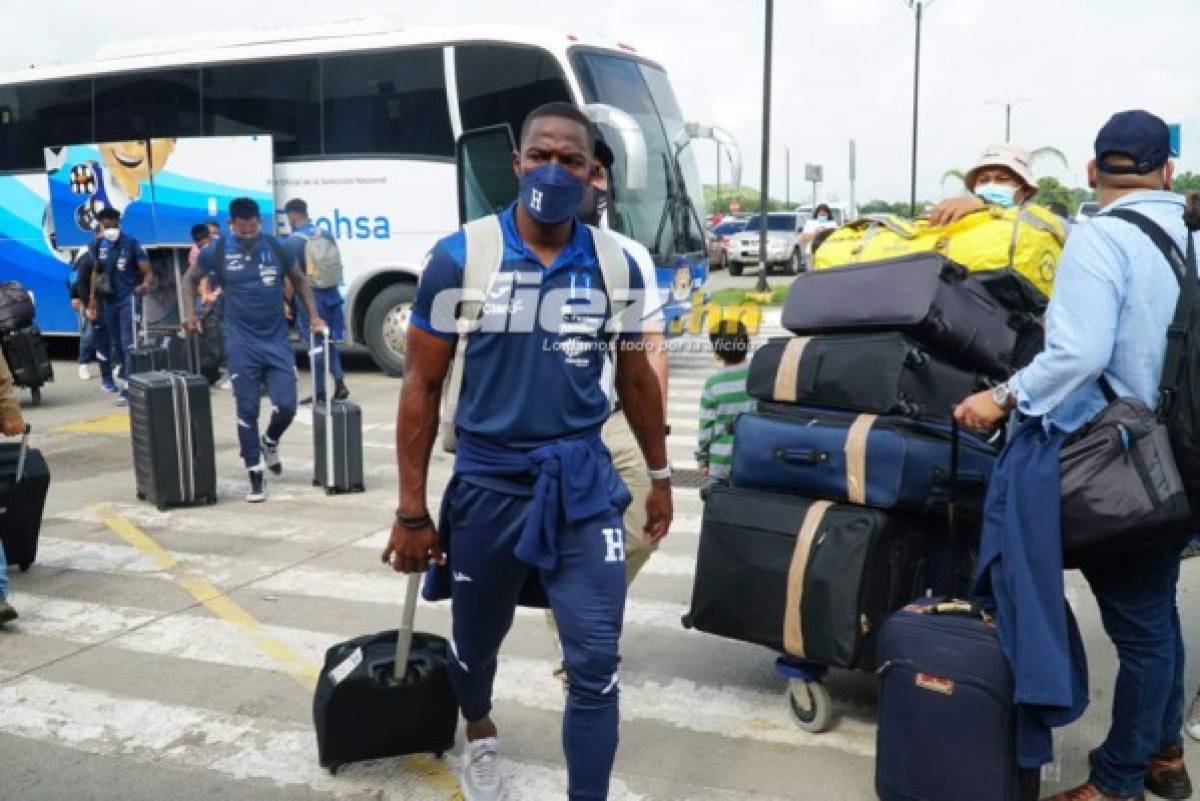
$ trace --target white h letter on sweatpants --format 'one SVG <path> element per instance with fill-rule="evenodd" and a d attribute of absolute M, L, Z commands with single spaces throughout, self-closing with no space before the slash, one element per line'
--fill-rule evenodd
<path fill-rule="evenodd" d="M 622 528 L 603 528 L 601 534 L 606 538 L 606 552 L 605 561 L 609 563 L 625 561 L 624 532 Z"/>

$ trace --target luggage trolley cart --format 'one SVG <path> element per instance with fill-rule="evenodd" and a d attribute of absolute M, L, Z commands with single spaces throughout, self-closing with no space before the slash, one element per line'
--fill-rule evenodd
<path fill-rule="evenodd" d="M 775 672 L 788 679 L 787 697 L 792 716 L 799 727 L 811 733 L 821 733 L 827 731 L 835 721 L 832 698 L 824 680 L 830 668 L 815 663 L 803 661 L 787 655 L 782 655 L 775 660 Z"/>

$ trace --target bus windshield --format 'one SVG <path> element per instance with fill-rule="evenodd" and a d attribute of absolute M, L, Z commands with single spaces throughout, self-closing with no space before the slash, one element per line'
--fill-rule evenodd
<path fill-rule="evenodd" d="M 703 234 L 696 221 L 699 210 L 694 203 L 703 196 L 697 167 L 690 149 L 683 149 L 676 166 L 674 139 L 684 128 L 684 120 L 665 72 L 658 67 L 623 56 L 591 51 L 579 51 L 572 58 L 586 102 L 606 103 L 630 114 L 638 123 L 645 139 L 647 152 L 647 184 L 645 188 L 612 197 L 615 214 L 610 220 L 612 227 L 646 245 L 659 264 L 670 263 L 676 256 L 705 250 Z M 614 172 L 621 186 L 625 160 L 618 137 L 606 137 L 616 156 Z"/>

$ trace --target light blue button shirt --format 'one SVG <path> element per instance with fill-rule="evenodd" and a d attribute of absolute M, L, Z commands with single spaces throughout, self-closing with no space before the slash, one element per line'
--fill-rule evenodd
<path fill-rule="evenodd" d="M 1053 296 L 1046 317 L 1047 333 L 1045 351 L 1010 380 L 1010 388 L 1017 394 L 1019 411 L 1030 416 L 1043 416 L 1047 425 L 1068 433 L 1074 432 L 1107 405 L 1097 381 L 1103 373 L 1119 397 L 1137 397 L 1153 407 L 1156 403 L 1166 345 L 1166 330 L 1172 321 L 1179 292 L 1177 278 L 1155 244 L 1139 229 L 1123 220 L 1098 216 L 1073 228 L 1059 263 Z M 1125 207 L 1145 215 L 1163 227 L 1184 249 L 1187 233 L 1183 222 L 1184 198 L 1166 191 L 1141 191 L 1124 196 L 1099 213 Z"/>

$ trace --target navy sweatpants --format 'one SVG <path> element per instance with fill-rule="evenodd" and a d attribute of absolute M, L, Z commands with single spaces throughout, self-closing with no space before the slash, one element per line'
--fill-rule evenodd
<path fill-rule="evenodd" d="M 569 688 L 561 736 L 569 775 L 570 801 L 602 801 L 607 798 L 608 786 L 618 742 L 619 716 L 619 646 L 626 593 L 623 521 L 619 509 L 572 527 L 559 531 L 559 565 L 554 571 L 542 571 L 540 576 L 560 631 Z M 489 715 L 500 646 L 512 623 L 519 593 L 531 568 L 513 555 L 532 499 L 487 489 L 459 480 L 446 500 L 453 525 L 450 564 L 453 573 L 451 661 L 450 676 L 466 720 L 475 722 Z"/>
<path fill-rule="evenodd" d="M 106 380 L 111 380 L 112 371 L 120 365 L 122 379 L 127 380 L 132 372 L 132 364 L 128 353 L 134 346 L 133 297 L 128 297 L 123 300 L 114 299 L 102 301 L 95 338 L 98 357 L 105 356 L 101 361 L 102 377 Z"/>
<path fill-rule="evenodd" d="M 262 388 L 265 383 L 272 406 L 272 412 L 266 432 L 267 439 L 277 443 L 295 417 L 297 405 L 297 383 L 293 352 L 289 343 L 247 343 L 227 335 L 226 352 L 229 374 L 235 398 L 240 454 L 247 468 L 254 468 L 260 464 L 261 450 L 258 421 Z"/>

